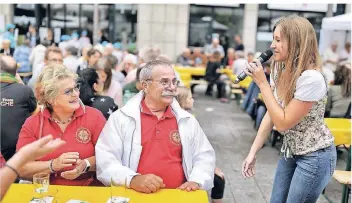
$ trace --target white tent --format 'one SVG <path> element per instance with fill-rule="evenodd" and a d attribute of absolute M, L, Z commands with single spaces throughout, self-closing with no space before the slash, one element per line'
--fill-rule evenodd
<path fill-rule="evenodd" d="M 322 28 L 320 32 L 319 49 L 320 53 L 323 53 L 333 42 L 337 42 L 338 44 L 338 52 L 343 49 L 346 42 L 351 41 L 351 33 L 352 17 L 352 13 L 348 13 L 346 14 L 345 14 L 333 17 L 327 17 L 323 18 L 322 24 Z"/>

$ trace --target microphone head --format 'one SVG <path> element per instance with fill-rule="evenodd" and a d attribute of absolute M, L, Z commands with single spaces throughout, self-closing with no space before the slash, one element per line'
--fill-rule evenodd
<path fill-rule="evenodd" d="M 259 56 L 259 58 L 261 61 L 261 63 L 263 63 L 267 61 L 271 58 L 273 54 L 273 50 L 270 48 L 268 49 Z"/>
<path fill-rule="evenodd" d="M 234 82 L 234 84 L 238 84 L 240 81 L 239 77 L 238 79 L 237 77 Z"/>

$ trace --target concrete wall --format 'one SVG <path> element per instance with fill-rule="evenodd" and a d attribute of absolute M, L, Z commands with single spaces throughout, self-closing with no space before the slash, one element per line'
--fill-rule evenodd
<path fill-rule="evenodd" d="M 245 48 L 245 52 L 255 52 L 256 50 L 256 42 L 257 28 L 258 12 L 258 8 L 259 8 L 258 4 L 246 4 L 244 10 L 244 14 L 243 33 L 243 43 Z"/>
<path fill-rule="evenodd" d="M 167 55 L 173 60 L 175 60 L 177 55 L 181 53 L 183 48 L 187 47 L 188 43 L 188 37 L 189 11 L 189 5 L 179 4 L 180 5 L 168 4 L 138 4 L 137 27 L 137 47 L 140 48 L 153 44 L 157 45 L 161 49 L 162 53 Z"/>
<path fill-rule="evenodd" d="M 13 23 L 13 19 L 14 9 L 13 4 L 0 4 L 0 14 L 5 16 L 5 25 L 9 23 Z"/>

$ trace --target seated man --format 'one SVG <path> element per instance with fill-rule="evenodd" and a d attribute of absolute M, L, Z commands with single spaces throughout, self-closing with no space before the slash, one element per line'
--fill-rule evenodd
<path fill-rule="evenodd" d="M 12 57 L 8 56 L 0 56 L 0 72 L 1 92 L 0 96 L 1 100 L 1 123 L 0 127 L 1 133 L 1 153 L 7 162 L 16 152 L 16 147 L 18 136 L 22 126 L 27 118 L 35 111 L 37 104 L 34 94 L 30 87 L 22 84 L 16 77 L 17 66 L 16 62 Z"/>
<path fill-rule="evenodd" d="M 189 191 L 201 189 L 210 190 L 213 186 L 213 180 L 215 164 L 215 153 L 206 136 L 194 116 L 182 109 L 174 98 L 176 94 L 176 89 L 178 82 L 171 64 L 158 60 L 147 62 L 139 74 L 142 85 L 142 91 L 128 101 L 126 105 L 111 115 L 101 134 L 96 146 L 97 178 L 106 185 L 124 185 L 137 191 L 147 193 L 155 192 L 162 188 L 177 188 Z"/>
<path fill-rule="evenodd" d="M 191 52 L 189 48 L 185 48 L 183 51 L 182 55 L 180 55 L 177 59 L 176 63 L 179 64 L 181 64 L 183 66 L 190 66 L 194 65 L 194 62 L 195 61 L 191 60 Z"/>

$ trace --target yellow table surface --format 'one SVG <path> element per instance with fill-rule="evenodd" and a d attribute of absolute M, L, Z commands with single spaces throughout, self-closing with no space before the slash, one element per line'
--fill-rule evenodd
<path fill-rule="evenodd" d="M 351 145 L 351 121 L 350 119 L 338 118 L 325 118 L 324 121 L 325 123 L 328 127 L 335 139 L 335 144 L 336 146 L 345 144 L 347 145 Z"/>
<path fill-rule="evenodd" d="M 124 196 L 130 198 L 129 203 L 199 203 L 208 203 L 208 197 L 206 191 L 202 190 L 187 192 L 175 189 L 163 189 L 153 194 L 149 194 L 139 193 L 133 190 L 120 187 L 116 190 L 119 195 Z M 49 188 L 49 194 L 52 194 L 55 198 L 53 202 L 61 203 L 65 203 L 71 199 L 79 200 L 83 200 L 92 203 L 106 203 L 111 195 L 111 187 L 94 187 L 66 186 L 50 185 Z M 27 203 L 34 197 L 38 197 L 38 194 L 34 193 L 34 186 L 30 184 L 12 184 L 12 185 L 5 196 L 2 202 L 5 203 Z"/>

